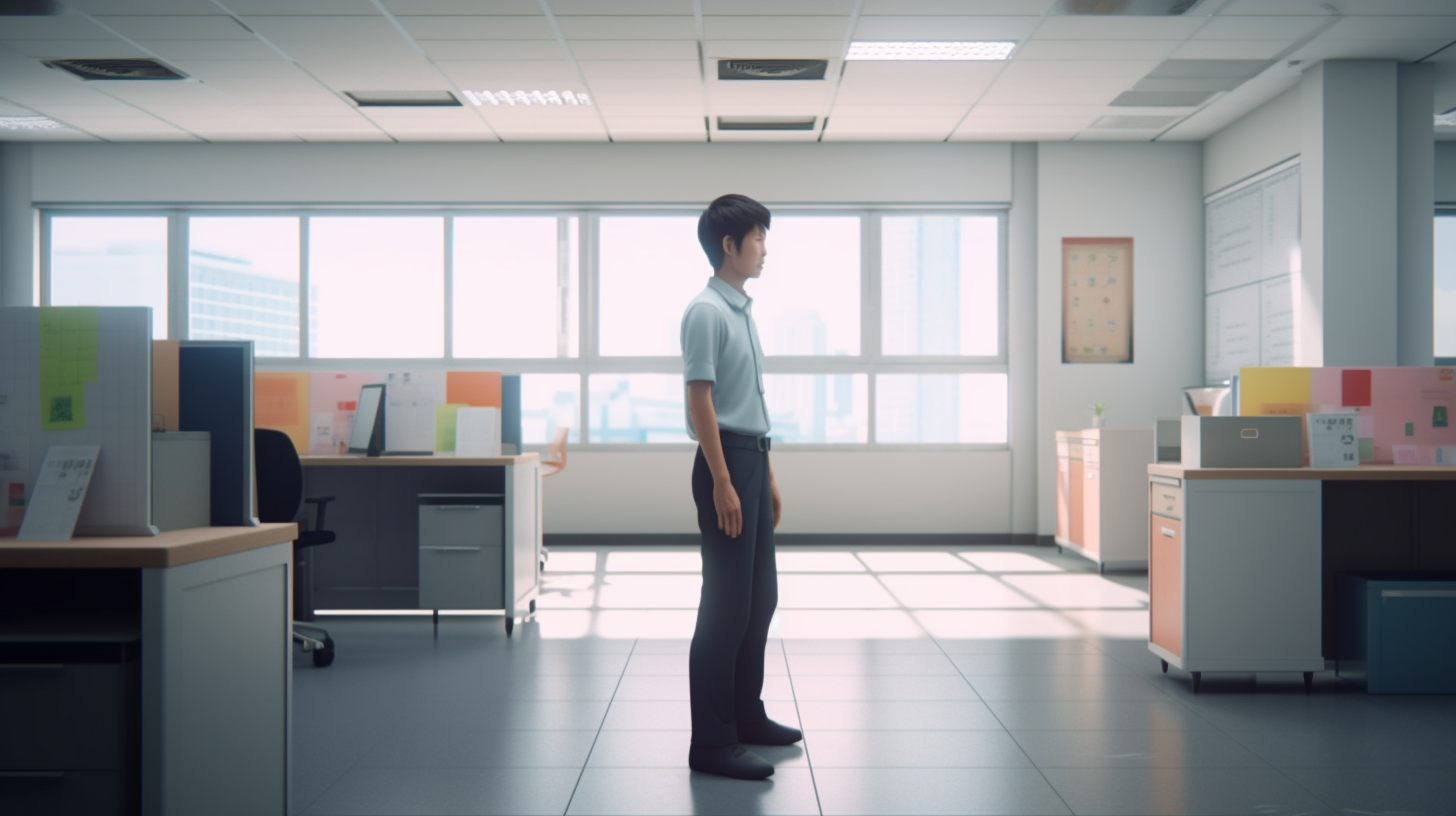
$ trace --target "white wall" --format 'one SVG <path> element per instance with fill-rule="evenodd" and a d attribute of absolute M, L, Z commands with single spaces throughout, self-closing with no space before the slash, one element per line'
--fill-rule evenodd
<path fill-rule="evenodd" d="M 1038 232 L 1037 396 L 1038 416 L 1038 532 L 1046 536 L 1054 531 L 1055 450 L 1050 441 L 1054 430 L 1087 428 L 1093 402 L 1106 402 L 1109 427 L 1151 426 L 1154 417 L 1180 414 L 1181 387 L 1201 382 L 1203 367 L 1203 264 L 1202 145 L 1197 143 L 1120 144 L 1071 142 L 1040 145 L 1037 172 Z M 1061 361 L 1061 239 L 1086 236 L 1134 238 L 1134 362 L 1127 364 L 1066 364 Z"/>
<path fill-rule="evenodd" d="M 535 204 L 541 205 L 690 204 L 697 206 L 730 189 L 752 195 L 768 204 L 1006 204 L 1012 201 L 1012 147 L 1006 144 L 736 144 L 291 145 L 265 144 L 38 144 L 28 149 L 31 170 L 16 204 L 6 203 L 6 218 L 35 206 L 76 204 L 207 205 L 390 205 Z M 997 533 L 1034 531 L 1035 429 L 1013 418 L 1015 452 L 774 452 L 773 460 L 786 505 L 784 533 Z M 688 485 L 692 451 L 598 452 L 573 449 L 566 472 L 545 482 L 546 533 L 690 533 L 697 530 Z M 1030 336 L 1035 319 L 1034 262 L 1023 253 L 1012 259 L 1012 310 L 1012 418 L 1036 417 L 1033 346 Z M 29 253 L 3 267 L 6 284 L 29 302 L 31 278 L 11 274 L 31 261 Z M 1027 247 L 1035 231 L 1035 206 L 1015 209 L 1013 229 Z M 1020 146 L 1023 186 L 1034 178 L 1035 147 Z"/>
<path fill-rule="evenodd" d="M 1271 100 L 1207 139 L 1204 144 L 1203 167 L 1203 194 L 1208 195 L 1298 155 L 1301 151 L 1300 88 L 1296 87 Z"/>

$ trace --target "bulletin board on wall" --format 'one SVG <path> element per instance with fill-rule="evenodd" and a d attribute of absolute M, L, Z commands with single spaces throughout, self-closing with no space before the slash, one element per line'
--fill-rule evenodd
<path fill-rule="evenodd" d="M 1062 242 L 1062 293 L 1063 363 L 1131 363 L 1133 359 L 1133 286 L 1134 280 L 1133 239 L 1129 237 L 1106 237 L 1102 238 L 1064 238 Z"/>

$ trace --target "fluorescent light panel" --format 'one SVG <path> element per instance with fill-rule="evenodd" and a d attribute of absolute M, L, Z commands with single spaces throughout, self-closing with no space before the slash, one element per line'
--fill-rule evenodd
<path fill-rule="evenodd" d="M 453 107 L 460 106 L 460 102 L 449 91 L 347 91 L 345 92 L 359 107 Z"/>
<path fill-rule="evenodd" d="M 0 116 L 0 128 L 11 130 L 59 130 L 68 129 L 67 125 L 49 118 L 40 116 Z"/>
<path fill-rule="evenodd" d="M 851 43 L 846 60 L 950 61 L 993 60 L 1006 60 L 1017 43 L 1010 41 L 856 41 Z"/>
<path fill-rule="evenodd" d="M 583 92 L 547 90 L 517 91 L 462 90 L 463 94 L 476 106 L 488 105 L 499 106 L 591 106 L 590 96 Z"/>

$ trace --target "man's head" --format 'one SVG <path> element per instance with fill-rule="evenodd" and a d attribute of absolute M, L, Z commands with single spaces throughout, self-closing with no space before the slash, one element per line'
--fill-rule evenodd
<path fill-rule="evenodd" d="M 769 227 L 771 218 L 769 210 L 757 201 L 742 195 L 730 194 L 715 199 L 701 215 L 698 225 L 698 238 L 715 273 L 724 269 L 725 259 L 741 277 L 757 277 L 765 253 L 762 242 Z"/>

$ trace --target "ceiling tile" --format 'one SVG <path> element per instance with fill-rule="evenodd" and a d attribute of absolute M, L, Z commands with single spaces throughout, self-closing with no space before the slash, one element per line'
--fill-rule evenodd
<path fill-rule="evenodd" d="M 1005 105 L 1024 104 L 1054 104 L 1105 105 L 1129 88 L 1129 84 L 1105 79 L 1069 80 L 1053 82 L 1037 79 L 1003 79 L 995 82 L 980 99 L 981 104 Z"/>
<path fill-rule="evenodd" d="M 608 5 L 615 13 L 625 15 L 686 15 L 691 16 L 693 12 L 693 0 L 612 0 L 608 3 L 598 0 L 548 0 L 548 4 L 557 16 L 598 15 L 602 13 L 604 5 Z"/>
<path fill-rule="evenodd" d="M 702 93 L 702 81 L 696 77 L 688 78 L 643 78 L 601 77 L 590 81 L 591 92 L 599 95 L 606 94 L 642 92 L 671 94 L 685 97 Z"/>
<path fill-rule="evenodd" d="M 541 40 L 555 39 L 555 33 L 544 14 L 532 16 L 402 16 L 396 18 L 404 29 L 416 40 L 507 40 L 518 39 Z"/>
<path fill-rule="evenodd" d="M 135 40 L 252 40 L 255 36 L 228 15 L 195 16 L 105 16 L 94 18 L 126 37 Z"/>
<path fill-rule="evenodd" d="M 1047 80 L 1052 81 L 1098 79 L 1121 81 L 1130 84 L 1140 79 L 1159 66 L 1161 62 L 1150 60 L 1090 60 L 1085 62 L 1069 61 L 1010 61 L 1001 75 L 1003 79 Z"/>
<path fill-rule="evenodd" d="M 854 32 L 854 40 L 1022 40 L 1030 36 L 1042 19 L 1038 17 L 1014 16 L 987 17 L 958 15 L 954 16 L 892 16 L 860 17 Z"/>
<path fill-rule="evenodd" d="M 131 118 L 148 117 L 133 106 L 107 98 L 104 104 L 74 105 L 59 104 L 47 105 L 36 108 L 44 115 L 61 120 L 79 119 L 90 120 L 105 118 Z"/>
<path fill-rule="evenodd" d="M 1328 19 L 1303 16 L 1224 16 L 1213 17 L 1193 35 L 1193 39 L 1232 40 L 1280 40 L 1292 42 L 1310 34 L 1327 24 Z"/>
<path fill-rule="evenodd" d="M 713 104 L 750 104 L 815 106 L 827 103 L 835 85 L 820 81 L 784 82 L 729 82 L 711 81 L 705 86 L 706 98 Z"/>
<path fill-rule="evenodd" d="M 677 40 L 573 40 L 567 46 L 578 60 L 600 60 L 623 59 L 631 60 L 652 59 L 698 59 L 698 47 L 695 37 Z"/>
<path fill-rule="evenodd" d="M 260 35 L 279 45 L 286 45 L 301 41 L 310 42 L 329 42 L 349 45 L 355 48 L 366 48 L 378 43 L 404 42 L 405 38 L 389 21 L 382 16 L 376 14 L 371 16 L 357 15 L 325 16 L 251 16 L 243 18 L 245 23 Z"/>
<path fill-rule="evenodd" d="M 696 40 L 698 36 L 693 16 L 624 16 L 618 17 L 596 16 L 575 17 L 558 17 L 558 23 L 564 36 L 571 39 L 596 40 Z"/>
<path fill-rule="evenodd" d="M 0 35 L 0 39 L 9 40 L 77 40 L 90 39 L 103 40 L 112 39 L 114 35 L 88 18 L 80 16 L 8 16 L 4 18 L 4 28 Z"/>
<path fill-rule="evenodd" d="M 234 105 L 235 101 L 203 84 L 180 82 L 109 82 L 104 90 L 117 98 L 137 105 L 145 109 L 151 109 L 155 106 L 193 107 L 220 106 L 224 107 Z"/>
<path fill-rule="evenodd" d="M 229 132 L 199 131 L 197 134 L 209 142 L 302 142 L 301 138 L 294 134 L 286 132 Z"/>
<path fill-rule="evenodd" d="M 1341 13 L 1358 15 L 1373 14 L 1396 15 L 1437 15 L 1454 13 L 1449 0 L 1340 0 L 1339 6 Z M 1325 17 L 1330 15 L 1328 0 L 1233 0 L 1219 12 L 1234 15 L 1309 15 Z"/>
<path fill-rule="evenodd" d="M 1057 0 L 864 0 L 860 12 L 862 16 L 897 15 L 1021 15 L 1040 16 L 1049 11 Z"/>
<path fill-rule="evenodd" d="M 842 104 L 901 104 L 933 100 L 968 104 L 975 101 L 1001 72 L 1002 65 L 976 62 L 870 62 L 849 62 L 840 81 L 835 108 Z"/>
<path fill-rule="evenodd" d="M 583 74 L 590 80 L 598 78 L 620 78 L 631 77 L 688 79 L 699 82 L 702 78 L 702 67 L 697 60 L 636 60 L 582 60 L 577 63 Z"/>
<path fill-rule="evenodd" d="M 1456 39 L 1456 15 L 1437 17 L 1346 17 L 1333 25 L 1319 39 L 1326 40 L 1368 40 L 1443 39 L 1449 42 Z"/>
<path fill-rule="evenodd" d="M 128 0 L 123 5 L 113 0 L 66 0 L 65 4 L 73 9 L 87 14 L 126 15 L 184 15 L 220 13 L 219 7 L 210 0 Z"/>
<path fill-rule="evenodd" d="M 1019 45 L 1012 55 L 1013 60 L 1160 60 L 1170 57 L 1184 41 L 1168 40 L 1117 40 L 1097 41 L 1032 39 Z"/>
<path fill-rule="evenodd" d="M 701 115 L 701 106 L 691 110 L 680 105 L 607 105 L 601 104 L 596 106 L 604 118 L 660 117 L 681 116 L 689 112 L 695 115 Z"/>
<path fill-rule="evenodd" d="M 560 60 L 568 56 L 557 39 L 544 40 L 519 40 L 515 41 L 497 40 L 430 40 L 418 41 L 421 47 L 430 58 L 437 60 Z"/>
<path fill-rule="evenodd" d="M 950 135 L 957 123 L 951 118 L 879 117 L 850 119 L 831 115 L 824 124 L 823 141 L 942 141 Z"/>
<path fill-rule="evenodd" d="M 701 0 L 704 15 L 725 15 L 767 16 L 790 15 L 838 15 L 847 16 L 854 10 L 855 0 Z"/>
<path fill-rule="evenodd" d="M 824 112 L 824 106 L 820 104 L 777 104 L 734 102 L 723 102 L 711 101 L 706 114 L 713 117 L 720 116 L 817 116 Z"/>
<path fill-rule="evenodd" d="M 219 0 L 220 4 L 232 13 L 240 15 L 288 15 L 307 16 L 330 15 L 365 15 L 378 14 L 378 9 L 371 0 L 278 0 Z"/>
<path fill-rule="evenodd" d="M 1180 40 L 1191 36 L 1210 18 L 1192 17 L 1079 16 L 1052 16 L 1046 18 L 1036 30 L 1036 38 L 1041 39 L 1072 39 L 1087 40 L 1110 39 L 1135 39 Z"/>
<path fill-rule="evenodd" d="M 1420 59 L 1447 46 L 1450 41 L 1445 39 L 1381 40 L 1342 40 L 1332 41 L 1321 38 L 1290 54 L 1289 58 L 1309 63 L 1331 59 L 1378 59 L 1408 62 Z"/>
<path fill-rule="evenodd" d="M 1106 106 L 1087 105 L 990 105 L 982 103 L 975 106 L 970 115 L 992 119 L 1005 120 L 1023 118 L 1066 117 L 1089 122 L 1107 113 Z"/>
<path fill-rule="evenodd" d="M 300 129 L 294 132 L 303 140 L 309 142 L 390 142 L 394 141 L 390 136 L 373 128 L 350 132 L 332 131 L 315 131 Z"/>
<path fill-rule="evenodd" d="M 713 131 L 710 138 L 711 142 L 816 142 L 820 137 L 821 123 L 816 123 L 816 130 L 808 131 Z"/>
<path fill-rule="evenodd" d="M 64 141 L 87 142 L 98 142 L 102 140 L 98 137 L 75 129 L 60 129 L 45 131 L 11 131 L 0 129 L 0 142 L 60 142 Z"/>
<path fill-rule="evenodd" d="M 779 16 L 767 21 L 756 17 L 722 16 L 704 17 L 703 24 L 704 38 L 722 40 L 843 40 L 848 34 L 849 18 L 845 16 Z"/>
<path fill-rule="evenodd" d="M 174 60 L 204 59 L 239 60 L 276 60 L 281 58 L 279 52 L 265 43 L 256 39 L 250 40 L 192 41 L 173 40 L 165 41 L 142 41 L 141 45 L 155 52 L 165 59 Z"/>
<path fill-rule="evenodd" d="M 683 94 L 663 93 L 611 91 L 605 93 L 595 92 L 591 95 L 594 103 L 604 108 L 612 106 L 695 106 L 699 108 L 703 105 L 703 96 L 701 92 L 688 95 Z"/>
<path fill-rule="evenodd" d="M 113 58 L 146 57 L 152 55 L 117 38 L 106 40 L 40 40 L 0 41 L 0 45 L 26 57 L 55 59 L 62 58 Z"/>
<path fill-rule="evenodd" d="M 173 66 L 183 71 L 192 77 L 204 81 L 223 79 L 287 79 L 312 80 L 298 65 L 288 60 L 279 57 L 273 60 L 191 60 L 174 62 Z"/>
<path fill-rule="evenodd" d="M 461 87 L 476 90 L 549 90 L 582 90 L 582 80 L 570 62 L 562 61 L 440 61 L 436 64 L 448 78 L 458 83 Z"/>
<path fill-rule="evenodd" d="M 927 120 L 945 120 L 953 124 L 965 116 L 970 108 L 966 105 L 948 105 L 919 103 L 907 100 L 904 104 L 891 106 L 881 105 L 858 105 L 837 103 L 829 114 L 830 118 L 845 120 L 894 120 L 904 118 Z"/>
<path fill-rule="evenodd" d="M 841 39 L 829 40 L 800 41 L 744 40 L 710 40 L 703 43 L 704 59 L 841 59 L 845 52 L 845 42 Z"/>
<path fill-rule="evenodd" d="M 384 7 L 394 15 L 480 15 L 484 14 L 501 15 L 523 15 L 527 16 L 541 14 L 542 10 L 538 0 L 491 0 L 487 3 L 476 0 L 382 0 Z"/>
<path fill-rule="evenodd" d="M 671 117 L 606 117 L 607 129 L 615 136 L 621 133 L 685 133 L 705 136 L 707 130 L 702 116 L 673 116 Z"/>
<path fill-rule="evenodd" d="M 1273 59 L 1293 43 L 1283 41 L 1269 40 L 1246 41 L 1214 40 L 1189 40 L 1182 43 L 1169 57 L 1177 59 Z"/>

